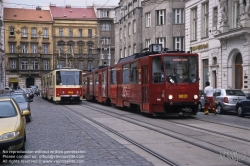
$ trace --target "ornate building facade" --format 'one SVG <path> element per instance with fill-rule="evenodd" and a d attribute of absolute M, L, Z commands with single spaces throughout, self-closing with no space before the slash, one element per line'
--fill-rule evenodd
<path fill-rule="evenodd" d="M 99 58 L 98 51 L 92 48 L 97 48 L 98 44 L 98 41 L 96 37 L 98 30 L 98 24 L 96 16 L 93 7 L 87 8 L 72 8 L 69 4 L 64 7 L 58 7 L 51 3 L 50 8 L 51 14 L 54 20 L 53 27 L 53 41 L 54 45 L 53 49 L 54 53 L 54 67 L 57 68 L 67 67 L 76 68 L 80 69 L 86 72 L 99 65 Z"/>
<path fill-rule="evenodd" d="M 248 0 L 244 1 L 240 0 L 222 0 L 208 1 L 188 0 L 186 3 L 186 18 L 185 16 L 186 24 L 186 49 L 198 53 L 200 56 L 200 76 L 201 80 L 200 88 L 204 89 L 205 81 L 210 81 L 213 87 L 230 88 L 242 89 L 246 93 L 250 93 L 250 39 L 250 19 L 249 15 L 250 3 Z"/>
<path fill-rule="evenodd" d="M 33 85 L 41 86 L 41 76 L 54 68 L 53 63 L 53 51 L 52 30 L 52 26 L 53 22 L 49 10 L 41 10 L 41 8 L 33 9 L 4 8 L 4 25 L 5 33 L 6 71 L 6 85 L 13 88 L 22 87 L 29 87 Z"/>

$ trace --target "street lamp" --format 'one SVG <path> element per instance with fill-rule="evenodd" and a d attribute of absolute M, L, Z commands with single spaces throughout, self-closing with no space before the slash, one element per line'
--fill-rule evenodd
<path fill-rule="evenodd" d="M 100 45 L 101 49 L 100 47 L 101 51 L 100 49 L 100 55 L 99 66 L 103 65 L 102 64 L 101 61 L 102 63 L 101 58 L 103 58 L 102 49 L 102 36 L 98 35 L 93 35 L 95 36 L 91 36 L 93 37 L 91 38 L 100 37 L 101 44 Z"/>

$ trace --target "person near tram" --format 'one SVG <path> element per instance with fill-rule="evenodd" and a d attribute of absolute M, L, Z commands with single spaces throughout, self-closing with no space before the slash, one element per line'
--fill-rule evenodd
<path fill-rule="evenodd" d="M 206 84 L 206 86 L 204 90 L 204 95 L 205 103 L 204 110 L 204 114 L 207 115 L 209 114 L 209 108 L 211 108 L 211 109 L 216 115 L 216 107 L 214 103 L 214 97 L 213 99 L 214 90 L 212 86 L 210 86 L 210 82 L 207 81 Z"/>

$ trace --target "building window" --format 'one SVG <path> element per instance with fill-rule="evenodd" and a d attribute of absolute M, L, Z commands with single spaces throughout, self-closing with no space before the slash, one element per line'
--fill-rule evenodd
<path fill-rule="evenodd" d="M 28 53 L 28 46 L 26 45 L 22 45 L 22 53 Z"/>
<path fill-rule="evenodd" d="M 124 26 L 124 32 L 123 30 L 124 34 L 124 38 L 126 38 L 126 26 Z"/>
<path fill-rule="evenodd" d="M 92 54 L 92 46 L 90 45 L 88 45 L 88 48 L 89 54 Z"/>
<path fill-rule="evenodd" d="M 232 26 L 231 24 L 232 28 L 237 28 L 240 18 L 239 17 L 239 2 L 233 2 L 232 17 Z"/>
<path fill-rule="evenodd" d="M 111 25 L 109 24 L 101 24 L 101 31 L 110 31 L 111 29 Z"/>
<path fill-rule="evenodd" d="M 83 61 L 79 61 L 79 66 L 78 64 L 79 68 L 79 69 L 83 70 L 84 68 Z"/>
<path fill-rule="evenodd" d="M 133 23 L 133 33 L 136 33 L 136 20 L 134 20 Z"/>
<path fill-rule="evenodd" d="M 43 36 L 44 38 L 48 38 L 48 29 L 45 28 L 43 31 L 44 31 L 44 35 Z"/>
<path fill-rule="evenodd" d="M 22 37 L 27 37 L 27 28 L 22 28 Z"/>
<path fill-rule="evenodd" d="M 109 11 L 107 10 L 102 10 L 102 15 L 100 16 L 104 17 L 108 17 L 109 15 Z"/>
<path fill-rule="evenodd" d="M 202 37 L 208 37 L 208 24 L 209 14 L 208 5 L 209 7 L 208 3 L 203 3 L 202 6 L 202 26 L 201 24 L 202 29 L 201 31 L 202 33 L 201 32 Z"/>
<path fill-rule="evenodd" d="M 165 10 L 156 10 L 156 25 L 164 25 L 165 23 Z"/>
<path fill-rule="evenodd" d="M 49 49 L 48 45 L 43 45 L 43 48 L 44 54 L 49 54 Z"/>
<path fill-rule="evenodd" d="M 146 20 L 146 27 L 150 27 L 151 25 L 151 13 L 147 13 L 145 14 L 146 16 L 145 15 Z"/>
<path fill-rule="evenodd" d="M 11 69 L 16 69 L 17 67 L 16 62 L 18 61 L 14 60 L 10 60 L 10 65 Z"/>
<path fill-rule="evenodd" d="M 127 52 L 125 51 L 127 51 L 125 47 L 124 50 L 124 57 L 127 57 Z"/>
<path fill-rule="evenodd" d="M 110 44 L 111 44 L 111 38 L 102 38 L 101 43 L 105 45 Z"/>
<path fill-rule="evenodd" d="M 14 27 L 10 27 L 10 36 L 14 36 L 15 34 Z"/>
<path fill-rule="evenodd" d="M 32 45 L 32 53 L 35 54 L 37 53 L 37 45 Z"/>
<path fill-rule="evenodd" d="M 78 29 L 78 37 L 82 37 L 82 29 Z"/>
<path fill-rule="evenodd" d="M 145 47 L 148 48 L 149 48 L 149 46 L 151 43 L 151 39 L 146 39 L 145 42 Z"/>
<path fill-rule="evenodd" d="M 38 61 L 35 60 L 31 62 L 31 69 L 36 70 L 40 69 L 39 68 L 39 64 Z"/>
<path fill-rule="evenodd" d="M 81 54 L 83 53 L 83 47 L 84 46 L 80 45 L 78 47 L 78 53 Z"/>
<path fill-rule="evenodd" d="M 208 59 L 204 59 L 203 61 L 202 59 L 203 69 L 203 88 L 201 89 L 203 89 L 207 86 L 205 84 L 208 80 L 208 73 L 207 75 L 208 71 Z"/>
<path fill-rule="evenodd" d="M 21 69 L 23 69 L 27 70 L 28 68 L 28 61 L 21 61 Z"/>
<path fill-rule="evenodd" d="M 37 31 L 36 33 L 36 28 L 32 28 L 32 37 L 36 37 Z"/>
<path fill-rule="evenodd" d="M 69 28 L 69 37 L 73 37 L 73 29 L 71 28 Z"/>
<path fill-rule="evenodd" d="M 90 71 L 92 68 L 92 61 L 88 61 L 88 70 Z"/>
<path fill-rule="evenodd" d="M 120 38 L 122 41 L 122 29 L 120 29 Z"/>
<path fill-rule="evenodd" d="M 64 52 L 64 46 L 60 45 L 59 48 L 59 54 L 63 54 Z"/>
<path fill-rule="evenodd" d="M 133 47 L 133 53 L 135 54 L 137 52 L 136 49 L 136 44 L 134 44 Z"/>
<path fill-rule="evenodd" d="M 120 57 L 123 58 L 124 57 L 122 53 L 122 49 L 120 49 Z"/>
<path fill-rule="evenodd" d="M 72 54 L 73 54 L 73 50 L 74 48 L 71 44 L 69 47 L 69 53 Z"/>
<path fill-rule="evenodd" d="M 213 28 L 214 26 L 217 30 L 218 20 L 218 7 L 214 7 L 216 8 L 213 8 Z"/>
<path fill-rule="evenodd" d="M 197 38 L 197 8 L 193 8 L 192 10 L 191 8 L 191 40 L 196 40 Z"/>
<path fill-rule="evenodd" d="M 175 9 L 173 10 L 174 16 L 173 14 L 174 18 L 174 24 L 183 24 L 184 22 L 184 9 Z"/>
<path fill-rule="evenodd" d="M 9 49 L 10 47 L 10 53 L 15 53 L 15 44 L 10 44 Z"/>
<path fill-rule="evenodd" d="M 173 49 L 175 50 L 184 51 L 184 37 L 174 37 L 173 40 Z"/>
<path fill-rule="evenodd" d="M 88 38 L 92 38 L 92 29 L 88 29 Z"/>
<path fill-rule="evenodd" d="M 59 28 L 59 36 L 62 37 L 63 35 L 63 28 Z"/>
<path fill-rule="evenodd" d="M 165 38 L 156 38 L 156 44 L 161 44 L 164 49 L 166 45 L 165 46 L 166 40 Z"/>
<path fill-rule="evenodd" d="M 49 70 L 49 61 L 47 60 L 45 61 L 44 62 L 44 70 Z"/>
<path fill-rule="evenodd" d="M 128 46 L 128 56 L 132 55 L 132 53 L 131 46 Z"/>
<path fill-rule="evenodd" d="M 131 23 L 129 23 L 128 26 L 128 34 L 130 37 L 131 33 Z"/>

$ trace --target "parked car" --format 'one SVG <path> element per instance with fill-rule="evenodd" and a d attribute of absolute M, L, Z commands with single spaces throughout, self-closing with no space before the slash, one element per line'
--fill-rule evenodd
<path fill-rule="evenodd" d="M 33 101 L 32 99 L 27 99 L 25 95 L 21 92 L 14 92 L 6 94 L 2 94 L 1 93 L 0 98 L 5 97 L 11 97 L 17 102 L 19 106 L 22 111 L 27 111 L 30 113 L 26 114 L 25 119 L 26 117 L 26 122 L 31 122 L 32 119 L 31 114 L 30 106 L 30 102 L 34 102 Z"/>
<path fill-rule="evenodd" d="M 246 99 L 241 100 L 236 103 L 235 111 L 236 111 L 238 116 L 240 117 L 244 117 L 246 115 L 250 115 L 250 96 L 247 96 Z"/>
<path fill-rule="evenodd" d="M 10 151 L 14 151 L 21 150 L 25 152 L 25 147 L 26 135 L 25 128 L 26 124 L 24 116 L 28 114 L 30 112 L 26 111 L 22 111 L 17 103 L 13 98 L 7 97 L 5 98 L 0 98 L 0 149 L 0 163 L 2 162 L 3 158 L 2 156 L 3 150 Z"/>
<path fill-rule="evenodd" d="M 39 94 L 40 96 L 40 93 L 38 87 L 39 86 L 33 85 L 29 87 L 32 88 L 34 93 L 38 96 Z"/>
<path fill-rule="evenodd" d="M 245 94 L 242 90 L 238 89 L 228 89 L 218 88 L 216 89 L 215 90 L 215 96 L 218 101 L 217 112 L 217 113 L 232 112 L 237 112 L 235 108 L 236 108 L 236 103 L 241 100 L 245 100 L 246 99 L 246 95 Z"/>

